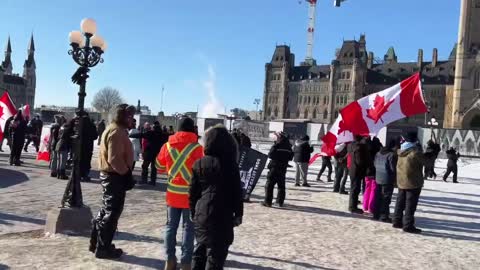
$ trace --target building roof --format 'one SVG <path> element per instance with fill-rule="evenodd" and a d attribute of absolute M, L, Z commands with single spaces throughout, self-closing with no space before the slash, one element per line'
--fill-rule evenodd
<path fill-rule="evenodd" d="M 296 66 L 290 69 L 289 78 L 290 81 L 299 81 L 309 79 L 318 79 L 327 78 L 330 73 L 330 65 L 317 65 L 315 66 Z"/>
<path fill-rule="evenodd" d="M 8 38 L 7 44 L 5 50 L 5 52 L 10 53 L 12 52 L 10 39 L 10 35 Z"/>
<path fill-rule="evenodd" d="M 423 84 L 453 84 L 454 76 L 454 69 L 455 63 L 452 61 L 439 61 L 435 67 L 432 66 L 432 62 L 424 62 L 422 66 L 421 71 L 416 62 L 404 63 L 399 63 L 393 62 L 381 64 L 374 64 L 371 69 L 368 70 L 367 75 L 367 83 L 372 84 L 384 84 L 388 85 L 395 84 L 403 80 L 417 72 L 421 72 L 422 80 Z"/>
<path fill-rule="evenodd" d="M 4 75 L 3 78 L 4 83 L 7 84 L 11 84 L 24 85 L 25 81 L 23 77 L 12 75 Z"/>
<path fill-rule="evenodd" d="M 32 32 L 31 38 L 29 44 L 28 50 L 33 52 L 34 50 L 35 52 L 35 48 L 33 34 Z"/>

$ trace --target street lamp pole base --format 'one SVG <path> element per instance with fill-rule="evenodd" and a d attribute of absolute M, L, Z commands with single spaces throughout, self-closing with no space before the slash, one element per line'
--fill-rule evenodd
<path fill-rule="evenodd" d="M 53 208 L 48 212 L 46 221 L 45 230 L 45 234 L 56 234 L 79 235 L 88 235 L 91 230 L 91 224 L 93 217 L 90 207 L 83 206 L 85 207 L 71 208 Z"/>

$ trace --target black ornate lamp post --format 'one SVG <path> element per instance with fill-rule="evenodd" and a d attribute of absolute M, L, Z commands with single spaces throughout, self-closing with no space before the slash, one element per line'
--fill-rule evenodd
<path fill-rule="evenodd" d="M 102 55 L 106 49 L 107 45 L 103 38 L 96 33 L 96 22 L 92 19 L 83 19 L 81 23 L 81 31 L 72 31 L 69 35 L 70 44 L 72 49 L 67 52 L 72 56 L 73 60 L 80 66 L 72 77 L 72 82 L 79 85 L 77 116 L 74 122 L 74 134 L 72 137 L 74 140 L 74 164 L 71 176 L 65 190 L 62 202 L 62 206 L 68 205 L 70 207 L 83 207 L 83 201 L 80 183 L 81 179 L 81 169 L 80 164 L 82 152 L 83 140 L 83 121 L 86 116 L 84 108 L 84 104 L 86 93 L 85 88 L 89 70 L 98 64 L 103 62 Z"/>

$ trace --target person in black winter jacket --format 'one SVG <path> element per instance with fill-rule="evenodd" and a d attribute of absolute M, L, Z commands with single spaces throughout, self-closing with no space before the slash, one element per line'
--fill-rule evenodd
<path fill-rule="evenodd" d="M 157 174 L 157 170 L 155 166 L 155 161 L 157 156 L 160 151 L 161 147 L 165 144 L 168 139 L 168 136 L 162 132 L 162 129 L 159 122 L 157 120 L 154 124 L 153 129 L 150 129 L 148 125 L 145 130 L 141 133 L 133 134 L 128 137 L 133 138 L 140 138 L 145 140 L 142 156 L 143 156 L 142 171 L 142 182 L 143 184 L 147 183 L 148 176 L 148 172 L 149 166 L 151 171 L 150 174 L 150 180 L 149 184 L 154 186 L 156 183 Z"/>
<path fill-rule="evenodd" d="M 252 146 L 250 138 L 245 134 L 244 133 L 240 133 L 240 146 L 248 148 L 252 148 L 250 147 Z"/>
<path fill-rule="evenodd" d="M 457 163 L 459 156 L 460 158 L 460 153 L 456 151 L 452 146 L 450 149 L 446 151 L 447 156 L 448 160 L 447 164 L 447 168 L 446 172 L 443 177 L 443 181 L 447 182 L 447 178 L 448 178 L 451 172 L 453 172 L 453 183 L 458 183 L 457 178 L 457 174 L 458 170 Z"/>
<path fill-rule="evenodd" d="M 296 166 L 295 186 L 300 186 L 300 177 L 302 180 L 302 186 L 306 187 L 310 187 L 307 180 L 308 172 L 308 165 L 313 148 L 309 143 L 309 136 L 305 136 L 301 139 L 296 141 L 293 149 L 294 155 L 294 161 Z"/>
<path fill-rule="evenodd" d="M 98 137 L 97 129 L 93 122 L 89 117 L 87 113 L 84 117 L 83 126 L 83 138 L 84 147 L 82 147 L 82 154 L 80 164 L 80 168 L 81 180 L 88 182 L 90 181 L 90 175 L 89 177 L 91 166 L 91 162 L 93 154 L 94 146 L 94 142 Z"/>
<path fill-rule="evenodd" d="M 347 160 L 347 153 L 348 153 L 346 144 L 343 148 L 343 149 L 338 152 L 334 157 L 335 163 L 336 164 L 335 169 L 335 179 L 333 188 L 333 192 L 334 192 L 342 194 L 347 194 L 349 193 L 345 191 L 345 187 L 348 175 Z"/>
<path fill-rule="evenodd" d="M 242 189 L 237 160 L 238 154 L 237 144 L 235 140 L 223 126 L 216 126 L 206 132 L 205 139 L 204 157 L 194 163 L 193 170 L 193 176 L 189 193 L 189 200 L 192 219 L 195 225 L 195 237 L 197 243 L 194 252 L 192 269 L 222 269 L 228 253 L 229 246 L 234 242 L 234 227 L 242 224 L 243 210 Z"/>
<path fill-rule="evenodd" d="M 351 183 L 351 188 L 349 200 L 349 212 L 363 214 L 362 210 L 358 208 L 358 197 L 360 193 L 361 189 L 361 184 L 366 175 L 367 164 L 368 156 L 368 149 L 362 137 L 363 136 L 355 135 L 354 141 L 348 147 L 348 153 L 351 157 L 351 162 L 349 170 L 349 174 Z"/>
<path fill-rule="evenodd" d="M 9 130 L 9 135 L 11 139 L 11 144 L 12 144 L 10 156 L 10 165 L 20 166 L 21 164 L 20 158 L 23 146 L 25 142 L 26 128 L 27 124 L 22 114 L 22 111 L 18 111 L 10 125 Z"/>
<path fill-rule="evenodd" d="M 104 131 L 105 131 L 106 127 L 105 121 L 106 120 L 102 119 L 97 126 L 97 132 L 99 140 L 97 142 L 98 145 L 100 145 L 102 136 Z"/>
<path fill-rule="evenodd" d="M 270 159 L 268 166 L 269 171 L 267 175 L 267 181 L 265 187 L 265 199 L 262 205 L 267 207 L 271 207 L 272 205 L 274 187 L 276 184 L 278 190 L 276 199 L 277 203 L 280 207 L 283 207 L 286 192 L 285 191 L 285 182 L 288 163 L 293 158 L 293 154 L 292 147 L 287 137 L 282 131 L 276 134 L 277 139 L 276 141 L 270 150 L 268 156 Z"/>
<path fill-rule="evenodd" d="M 68 178 L 66 173 L 66 169 L 68 158 L 68 154 L 70 150 L 71 152 L 72 146 L 72 137 L 74 134 L 73 122 L 69 123 L 70 122 L 66 122 L 60 127 L 58 135 L 59 140 L 56 144 L 55 148 L 57 163 L 57 178 L 60 179 L 67 180 Z"/>
<path fill-rule="evenodd" d="M 58 165 L 58 161 L 55 149 L 58 142 L 60 138 L 59 139 L 59 134 L 60 128 L 63 124 L 65 119 L 58 115 L 55 115 L 55 122 L 51 125 L 50 130 L 50 134 L 48 148 L 50 155 L 50 161 L 51 177 L 55 177 L 55 179 L 58 175 L 57 169 Z"/>
<path fill-rule="evenodd" d="M 436 174 L 434 170 L 435 164 L 435 162 L 441 149 L 439 144 L 434 142 L 433 140 L 429 140 L 427 143 L 427 147 L 424 154 L 426 163 L 425 162 L 424 173 L 424 179 L 430 178 L 434 178 L 435 179 L 437 175 Z"/>
<path fill-rule="evenodd" d="M 382 148 L 379 153 L 376 154 L 375 161 L 376 174 L 375 179 L 377 185 L 376 194 L 375 210 L 374 211 L 373 219 L 389 223 L 392 222 L 389 209 L 395 184 L 396 186 L 396 169 L 398 156 L 396 152 L 399 147 L 397 140 L 391 140 L 386 147 Z"/>

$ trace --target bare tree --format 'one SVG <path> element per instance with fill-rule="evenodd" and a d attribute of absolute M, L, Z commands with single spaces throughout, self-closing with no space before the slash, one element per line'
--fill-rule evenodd
<path fill-rule="evenodd" d="M 110 114 L 115 107 L 120 104 L 124 103 L 124 102 L 118 90 L 111 87 L 104 87 L 97 92 L 93 98 L 92 106 L 101 113 L 103 117 L 109 118 Z"/>

